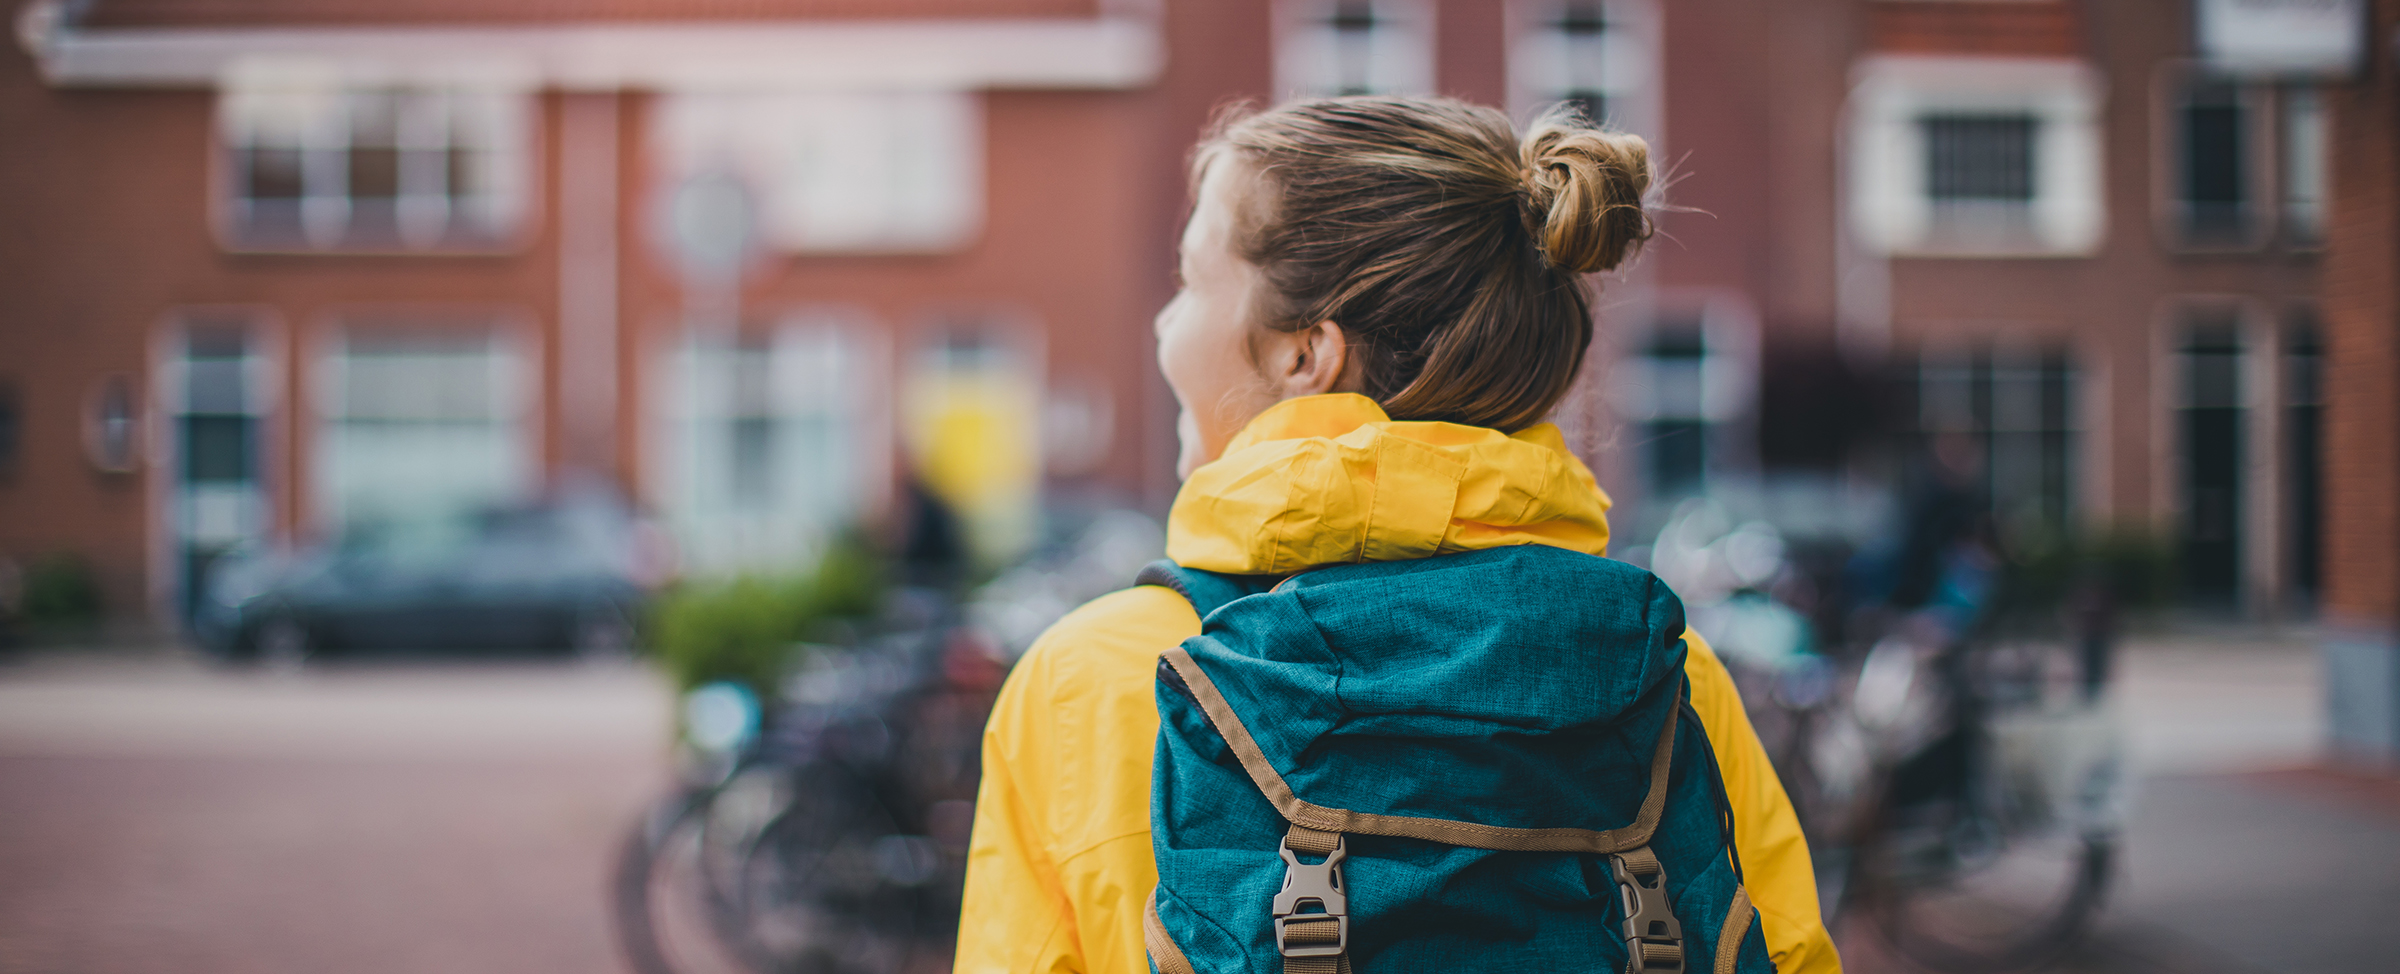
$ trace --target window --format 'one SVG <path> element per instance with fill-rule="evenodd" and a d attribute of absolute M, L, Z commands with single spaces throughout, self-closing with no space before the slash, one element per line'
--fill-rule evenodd
<path fill-rule="evenodd" d="M 812 312 L 756 325 L 746 334 L 730 337 L 695 329 L 670 356 L 658 481 L 666 487 L 666 511 L 688 568 L 705 573 L 784 568 L 818 547 L 855 515 L 886 461 L 870 453 L 883 441 L 870 410 L 877 388 L 871 377 L 882 367 L 858 336 L 865 332 L 851 316 L 836 312 Z"/>
<path fill-rule="evenodd" d="M 2328 126 L 2322 96 L 2314 85 L 2257 83 L 2203 73 L 2183 64 L 2162 68 L 2165 115 L 2157 174 L 2161 187 L 2160 227 L 2170 248 L 2190 250 L 2254 250 L 2273 245 L 2293 250 L 2322 246 L 2328 173 Z"/>
<path fill-rule="evenodd" d="M 1749 459 L 1738 446 L 1753 411 L 1758 370 L 1755 319 L 1729 301 L 1711 300 L 1658 314 L 1637 354 L 1618 361 L 1606 383 L 1615 416 L 1638 431 L 1637 448 L 1644 491 L 1655 497 L 1672 497 L 1702 492 L 1713 475 Z"/>
<path fill-rule="evenodd" d="M 690 94 L 662 98 L 656 129 L 657 147 L 670 180 L 731 176 L 756 199 L 759 242 L 786 253 L 920 253 L 953 251 L 972 243 L 982 226 L 983 176 L 981 100 L 970 92 L 853 92 L 758 95 Z"/>
<path fill-rule="evenodd" d="M 1705 409 L 1706 343 L 1701 329 L 1689 325 L 1660 328 L 1654 335 L 1648 351 L 1655 408 L 1644 429 L 1652 490 L 1668 496 L 1698 492 L 1703 487 L 1708 465 L 1708 419 Z"/>
<path fill-rule="evenodd" d="M 2288 499 L 2285 526 L 2291 537 L 2289 574 L 2294 587 L 2304 598 L 2316 595 L 2323 582 L 2324 399 L 2323 390 L 2324 355 L 2321 331 L 2313 308 L 2301 308 L 2287 323 L 2284 336 L 2285 494 Z"/>
<path fill-rule="evenodd" d="M 1653 135 L 1656 131 L 1654 60 L 1656 9 L 1643 0 L 1520 0 L 1512 6 L 1511 46 L 1509 52 L 1512 106 L 1526 117 L 1562 102 L 1572 104 L 1588 118 L 1621 128 Z"/>
<path fill-rule="evenodd" d="M 368 318 L 348 323 L 332 353 L 319 365 L 318 410 L 322 418 L 315 453 L 318 509 L 329 526 L 446 516 L 520 498 L 535 485 L 534 454 L 528 420 L 533 375 L 528 357 L 503 327 L 475 322 Z"/>
<path fill-rule="evenodd" d="M 1286 97 L 1369 94 L 1425 94 L 1433 91 L 1433 6 L 1425 0 L 1281 0 L 1277 5 L 1279 24 L 1276 43 L 1276 89 Z"/>
<path fill-rule="evenodd" d="M 188 314 L 175 337 L 179 353 L 167 362 L 163 385 L 168 391 L 169 434 L 175 451 L 169 501 L 170 529 L 177 545 L 180 605 L 187 617 L 197 604 L 209 566 L 233 547 L 265 537 L 270 515 L 261 476 L 261 432 L 271 375 L 257 349 L 256 327 L 243 315 L 219 313 Z"/>
<path fill-rule="evenodd" d="M 2328 123 L 2320 91 L 2313 87 L 2286 88 L 2282 104 L 2282 235 L 2288 246 L 2311 247 L 2322 244 L 2324 232 L 2324 207 L 2328 177 Z"/>
<path fill-rule="evenodd" d="M 1926 437 L 1965 434 L 1982 447 L 1983 490 L 2000 525 L 2014 530 L 2054 532 L 2071 527 L 2073 514 L 2075 439 L 2077 434 L 2076 373 L 2071 357 L 2063 348 L 1983 347 L 1968 349 L 1929 350 L 1920 354 L 1917 378 L 1918 431 Z"/>
<path fill-rule="evenodd" d="M 521 233 L 528 204 L 530 106 L 523 95 L 490 89 L 356 87 L 298 77 L 242 76 L 229 83 L 218 102 L 224 188 L 219 231 L 226 246 L 239 250 L 491 250 L 509 246 Z"/>
<path fill-rule="evenodd" d="M 2179 572 L 2185 593 L 2202 602 L 2228 604 L 2237 599 L 2241 590 L 2245 457 L 2250 447 L 2245 432 L 2244 346 L 2240 316 L 2233 309 L 2199 308 L 2186 313 L 2177 359 L 2180 399 L 2177 410 L 2180 510 Z"/>
<path fill-rule="evenodd" d="M 1926 196 L 1933 209 L 1932 241 L 1963 249 L 2004 248 L 2027 245 L 2031 238 L 2032 212 L 2038 183 L 2036 145 L 2041 122 L 2029 113 L 1948 113 L 1927 115 L 1918 120 L 1925 149 Z"/>
<path fill-rule="evenodd" d="M 1868 251 L 1907 256 L 2006 257 L 2082 256 L 2096 250 L 2105 227 L 2096 73 L 2084 65 L 2052 59 L 1883 55 L 1863 61 L 1850 108 L 1847 194 L 1853 235 Z"/>
<path fill-rule="evenodd" d="M 1928 194 L 1937 205 L 1993 204 L 2026 207 L 2034 200 L 2034 136 L 2038 122 L 2031 114 L 1967 114 L 1930 115 L 1921 120 L 1927 150 Z"/>
<path fill-rule="evenodd" d="M 2186 246 L 2246 246 L 2255 242 L 2259 229 L 2252 186 L 2255 176 L 2249 155 L 2255 122 L 2253 100 L 2234 84 L 2204 80 L 2184 86 L 2174 112 L 2173 137 L 2173 203 L 2170 211 L 2177 239 Z"/>

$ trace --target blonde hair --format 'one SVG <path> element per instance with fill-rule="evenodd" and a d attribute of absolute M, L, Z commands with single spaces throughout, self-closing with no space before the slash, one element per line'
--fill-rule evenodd
<path fill-rule="evenodd" d="M 1363 365 L 1364 389 L 1396 419 L 1436 420 L 1515 431 L 1539 422 L 1564 395 L 1578 370 L 1593 331 L 1584 274 L 1616 267 L 1650 236 L 1653 224 L 1643 201 L 1651 180 L 1647 144 L 1636 135 L 1604 130 L 1562 110 L 1544 117 L 1522 134 L 1497 110 L 1448 99 L 1357 96 L 1298 102 L 1262 112 L 1237 110 L 1222 117 L 1193 155 L 1193 182 L 1219 161 L 1235 160 L 1253 175 L 1250 199 L 1236 223 L 1235 252 L 1261 270 L 1271 292 L 1259 325 L 1289 332 L 1328 319 L 1343 327 Z"/>

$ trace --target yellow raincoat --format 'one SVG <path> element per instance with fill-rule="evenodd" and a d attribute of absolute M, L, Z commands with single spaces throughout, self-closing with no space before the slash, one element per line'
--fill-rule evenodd
<path fill-rule="evenodd" d="M 959 974 L 1147 973 L 1142 932 L 1143 905 L 1157 879 L 1150 834 L 1149 791 L 1158 718 L 1152 696 L 1159 653 L 1200 632 L 1200 620 L 1181 595 L 1147 585 L 1099 598 L 1061 620 L 1039 640 L 1009 676 L 987 729 L 956 965 Z M 1395 422 L 1363 395 L 1335 394 L 1288 400 L 1267 410 L 1231 441 L 1220 459 L 1195 471 L 1175 500 L 1168 529 L 1168 556 L 1187 567 L 1230 573 L 1284 574 L 1319 565 L 1407 558 L 1534 542 L 1600 554 L 1608 541 L 1607 499 L 1552 425 L 1539 425 L 1511 437 L 1492 430 L 1440 423 Z M 1839 974 L 1840 962 L 1820 919 L 1810 858 L 1791 806 L 1749 723 L 1728 673 L 1698 635 L 1686 635 L 1693 702 L 1716 752 L 1735 814 L 1736 843 L 1772 958 L 1783 974 Z"/>

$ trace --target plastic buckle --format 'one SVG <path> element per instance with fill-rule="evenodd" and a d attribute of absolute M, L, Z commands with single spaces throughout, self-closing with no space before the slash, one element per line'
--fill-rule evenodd
<path fill-rule="evenodd" d="M 1612 872 L 1617 881 L 1626 917 L 1623 928 L 1631 973 L 1642 974 L 1646 971 L 1681 971 L 1681 931 L 1665 889 L 1663 868 L 1645 877 L 1632 873 L 1623 857 L 1611 855 L 1609 859 Z M 1644 944 L 1674 948 L 1676 959 L 1672 966 L 1663 962 L 1654 966 L 1645 962 Z"/>
<path fill-rule="evenodd" d="M 1300 861 L 1290 846 L 1288 835 L 1281 844 L 1279 852 L 1288 866 L 1283 886 L 1273 901 L 1274 932 L 1279 953 L 1285 957 L 1324 957 L 1340 955 L 1346 951 L 1348 928 L 1347 903 L 1339 867 L 1346 857 L 1346 844 L 1337 834 L 1334 848 L 1321 863 L 1309 864 Z M 1320 923 L 1329 921 L 1336 925 L 1336 940 L 1330 944 L 1290 945 L 1286 930 L 1293 923 Z M 1300 913 L 1299 907 L 1314 903 L 1320 912 Z"/>

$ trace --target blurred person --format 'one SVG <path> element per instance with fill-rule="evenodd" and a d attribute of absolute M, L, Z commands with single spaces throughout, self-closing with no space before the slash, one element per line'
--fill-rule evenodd
<path fill-rule="evenodd" d="M 1983 467 L 1978 441 L 1966 434 L 1951 432 L 1936 435 L 1926 451 L 1925 476 L 1907 503 L 1904 531 L 1889 601 L 1896 609 L 1915 610 L 1937 597 L 1949 563 L 1961 546 L 1978 542 L 1988 506 L 1979 488 Z"/>
<path fill-rule="evenodd" d="M 1938 643 L 1961 637 L 1981 614 L 1996 578 L 1997 554 L 1988 498 L 1982 490 L 1984 470 L 1981 441 L 1962 432 L 1936 434 L 1927 442 L 1915 463 L 1914 484 L 1902 506 L 1900 529 L 1893 548 L 1861 554 L 1852 573 L 1867 609 L 1885 616 L 1913 617 Z"/>
<path fill-rule="evenodd" d="M 967 541 L 959 516 L 950 504 L 912 472 L 903 478 L 899 551 L 904 583 L 948 593 L 963 583 L 968 573 L 970 559 Z"/>
<path fill-rule="evenodd" d="M 1211 808 L 1152 801 L 1154 772 L 1171 775 L 1190 720 L 1161 729 L 1161 709 L 1191 716 L 1175 695 L 1197 699 L 1187 654 L 1252 635 L 1227 619 L 1284 591 L 1353 591 L 1327 579 L 1371 574 L 1409 600 L 1349 607 L 1348 623 L 1371 629 L 1407 620 L 1452 620 L 1410 642 L 1414 664 L 1368 661 L 1387 677 L 1422 670 L 1423 691 L 1505 710 L 1576 687 L 1642 685 L 1670 729 L 1651 738 L 1628 717 L 1604 750 L 1637 756 L 1660 787 L 1600 793 L 1607 804 L 1667 790 L 1664 768 L 1681 680 L 1714 756 L 1744 887 L 1721 911 L 1680 916 L 1685 944 L 1733 930 L 1742 970 L 1837 972 L 1840 963 L 1820 919 L 1809 855 L 1794 814 L 1723 667 L 1654 578 L 1606 558 L 1608 500 L 1545 417 L 1570 387 L 1592 335 L 1585 274 L 1615 267 L 1648 236 L 1649 161 L 1643 140 L 1554 115 L 1520 134 L 1502 112 L 1449 100 L 1355 96 L 1228 115 L 1193 155 L 1194 206 L 1181 239 L 1178 294 L 1155 319 L 1160 365 L 1180 405 L 1182 487 L 1169 516 L 1166 581 L 1262 593 L 1217 612 L 1204 639 L 1198 595 L 1151 583 L 1099 598 L 1054 625 L 1013 670 L 987 730 L 956 965 L 959 972 L 1144 972 L 1147 949 L 1187 959 L 1146 901 L 1160 889 L 1161 859 L 1189 854 L 1173 823 L 1214 822 L 1292 810 L 1264 787 Z M 1590 854 L 1473 904 L 1488 936 L 1518 919 L 1499 900 L 1540 896 L 1558 931 L 1509 945 L 1541 954 L 1618 943 L 1614 856 Z M 1394 892 L 1360 876 L 1375 863 L 1377 832 L 1313 832 L 1294 819 L 1283 841 L 1288 885 L 1347 860 L 1350 911 Z M 1614 613 L 1658 620 L 1640 659 L 1600 658 L 1583 637 L 1512 643 L 1548 624 Z M 1729 882 L 1708 762 L 1676 775 L 1668 812 L 1694 828 L 1676 838 L 1709 849 L 1713 882 Z M 1439 707 L 1362 716 L 1350 694 L 1249 720 L 1273 739 L 1331 709 L 1361 720 L 1432 720 Z M 1409 966 L 1395 945 L 1424 925 L 1367 919 L 1340 942 L 1384 944 L 1359 953 L 1362 968 Z M 1583 787 L 1583 782 L 1517 773 L 1504 782 L 1511 798 Z M 1453 781 L 1392 781 L 1387 788 L 1438 802 L 1460 791 Z M 1512 656 L 1582 652 L 1571 671 L 1529 671 Z M 1348 971 L 1351 958 L 1286 955 L 1283 971 Z M 1535 818 L 1601 825 L 1585 805 L 1528 811 Z M 1284 869 L 1270 837 L 1242 862 L 1252 869 Z M 1257 949 L 1269 919 L 1262 901 L 1257 926 L 1218 936 Z M 1431 594 L 1404 583 L 1447 571 L 1463 583 Z M 1455 745 L 1543 738 L 1518 726 Z M 1605 835 L 1580 829 L 1513 829 L 1449 822 L 1476 831 Z M 1556 861 L 1526 857 L 1475 860 L 1500 871 Z M 1703 877 L 1685 872 L 1680 914 L 1699 898 Z M 1455 923 L 1467 903 L 1410 915 Z M 1489 967 L 1500 956 L 1476 954 L 1435 966 Z M 1499 775 L 1493 763 L 1468 764 L 1457 777 Z M 1681 958 L 1684 969 L 1722 967 L 1706 955 Z M 1513 563 L 1560 570 L 1490 574 Z M 1597 760 L 1595 747 L 1560 759 Z"/>

